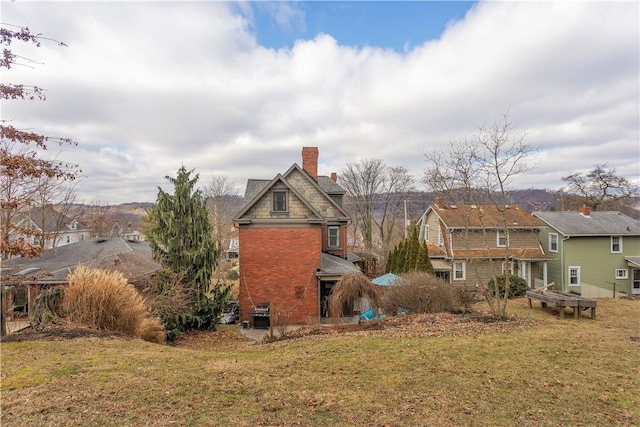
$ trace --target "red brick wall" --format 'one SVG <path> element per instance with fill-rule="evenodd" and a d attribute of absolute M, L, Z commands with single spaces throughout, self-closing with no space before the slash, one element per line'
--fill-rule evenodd
<path fill-rule="evenodd" d="M 287 229 L 283 228 L 241 228 L 239 234 L 240 295 L 241 321 L 253 320 L 248 313 L 254 309 L 253 305 L 267 302 L 287 310 L 292 310 L 289 324 L 304 324 L 309 317 L 315 319 L 319 318 L 319 301 L 317 281 L 315 271 L 321 264 L 322 229 L 317 227 Z"/>
<path fill-rule="evenodd" d="M 313 178 L 313 179 L 317 181 L 318 175 L 318 165 L 319 151 L 317 147 L 302 147 L 302 157 L 303 169 L 307 171 Z"/>

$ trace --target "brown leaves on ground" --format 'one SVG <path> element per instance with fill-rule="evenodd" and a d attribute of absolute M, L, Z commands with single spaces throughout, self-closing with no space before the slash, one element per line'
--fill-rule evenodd
<path fill-rule="evenodd" d="M 381 321 L 369 321 L 358 324 L 326 325 L 312 325 L 293 328 L 284 337 L 277 340 L 279 342 L 295 339 L 319 339 L 326 336 L 346 335 L 359 336 L 371 335 L 386 337 L 403 338 L 446 336 L 446 337 L 476 335 L 484 333 L 501 333 L 534 325 L 534 320 L 513 315 L 504 321 L 497 320 L 487 313 L 475 312 L 474 313 L 458 314 L 446 313 L 410 315 L 385 319 Z M 203 350 L 217 347 L 234 348 L 265 343 L 254 341 L 236 332 L 227 330 L 216 331 L 191 331 L 180 335 L 172 345 L 197 350 Z M 58 325 L 54 327 L 49 327 L 39 331 L 30 328 L 3 338 L 5 342 L 15 341 L 58 340 L 81 338 L 107 338 L 134 339 L 123 334 L 97 331 L 70 325 Z"/>
<path fill-rule="evenodd" d="M 352 325 L 312 326 L 305 326 L 289 332 L 284 339 L 293 339 L 327 335 L 346 334 L 359 336 L 368 335 L 376 335 L 385 337 L 404 338 L 439 336 L 452 336 L 475 335 L 488 332 L 504 332 L 534 325 L 535 321 L 513 315 L 504 321 L 495 320 L 490 314 L 478 312 L 471 314 L 456 314 L 448 313 L 426 314 L 417 314 L 385 319 L 381 321 L 370 321 Z"/>

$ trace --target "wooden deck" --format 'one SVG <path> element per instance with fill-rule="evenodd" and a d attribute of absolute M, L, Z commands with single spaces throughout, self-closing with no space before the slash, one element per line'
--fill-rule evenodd
<path fill-rule="evenodd" d="M 550 304 L 558 308 L 559 310 L 560 318 L 564 318 L 564 311 L 565 307 L 571 307 L 573 310 L 573 318 L 581 318 L 581 311 L 591 308 L 591 318 L 595 320 L 596 314 L 596 300 L 587 298 L 577 295 L 559 291 L 551 290 L 533 290 L 525 292 L 531 309 L 532 307 L 532 298 L 540 301 L 543 308 Z"/>

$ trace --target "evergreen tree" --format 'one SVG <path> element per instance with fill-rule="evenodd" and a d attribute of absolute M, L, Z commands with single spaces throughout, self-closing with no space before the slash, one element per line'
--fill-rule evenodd
<path fill-rule="evenodd" d="M 395 274 L 400 274 L 404 272 L 404 264 L 406 248 L 406 243 L 405 241 L 401 241 L 398 246 L 398 250 L 395 259 L 394 264 Z"/>
<path fill-rule="evenodd" d="M 431 262 L 426 241 L 422 241 L 418 253 L 417 263 L 416 266 L 416 270 L 422 272 L 427 272 L 434 275 L 435 271 Z"/>
<path fill-rule="evenodd" d="M 405 246 L 406 248 L 404 262 L 404 272 L 411 272 L 416 270 L 416 266 L 417 262 L 419 246 L 420 246 L 418 236 L 417 227 L 413 227 L 412 232 Z"/>
<path fill-rule="evenodd" d="M 165 291 L 178 284 L 188 290 L 189 300 L 188 308 L 184 312 L 167 314 L 163 318 L 168 339 L 172 340 L 180 332 L 191 329 L 214 329 L 229 291 L 225 285 L 218 284 L 211 290 L 212 272 L 219 255 L 214 246 L 211 227 L 205 202 L 199 190 L 194 190 L 199 176 L 190 177 L 193 171 L 187 171 L 183 165 L 178 171 L 177 178 L 166 177 L 174 186 L 174 194 L 169 194 L 159 188 L 157 203 L 150 211 L 147 218 L 148 230 L 148 238 L 154 259 L 163 266 L 163 271 L 158 276 L 160 292 Z"/>

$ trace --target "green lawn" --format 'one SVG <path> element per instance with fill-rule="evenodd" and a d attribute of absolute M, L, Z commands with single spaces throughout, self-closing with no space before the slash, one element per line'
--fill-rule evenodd
<path fill-rule="evenodd" d="M 259 426 L 285 425 L 322 426 L 559 426 L 640 425 L 640 301 L 599 300 L 597 319 L 559 319 L 557 315 L 539 308 L 529 309 L 525 298 L 509 304 L 509 312 L 532 318 L 536 323 L 528 328 L 455 336 L 403 337 L 380 334 L 336 335 L 282 341 L 269 344 L 246 343 L 235 339 L 203 341 L 198 348 L 163 346 L 136 340 L 87 338 L 63 341 L 2 342 L 1 426 L 119 425 L 148 426 L 190 425 Z"/>

